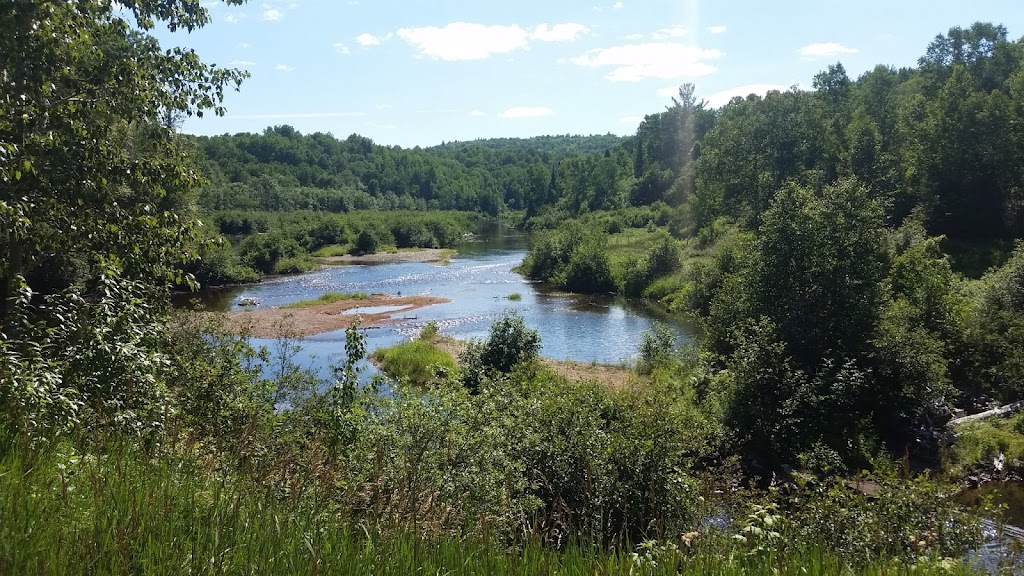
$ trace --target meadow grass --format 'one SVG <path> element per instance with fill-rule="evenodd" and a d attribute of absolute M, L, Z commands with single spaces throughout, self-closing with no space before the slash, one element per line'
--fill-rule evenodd
<path fill-rule="evenodd" d="M 955 475 L 961 474 L 968 468 L 976 464 L 991 466 L 994 459 L 1002 452 L 1008 462 L 1014 462 L 1024 459 L 1024 411 L 1008 418 L 994 417 L 961 425 L 957 429 L 956 439 L 952 448 L 953 461 L 950 467 L 950 472 Z"/>
<path fill-rule="evenodd" d="M 351 244 L 342 244 L 340 245 L 331 245 L 322 247 L 311 254 L 315 257 L 321 258 L 338 257 L 348 255 L 351 249 Z"/>
<path fill-rule="evenodd" d="M 932 562 L 912 566 L 883 562 L 852 570 L 822 548 L 792 551 L 780 556 L 769 554 L 749 555 L 695 543 L 692 550 L 681 544 L 682 552 L 667 554 L 642 548 L 635 556 L 631 548 L 616 550 L 570 545 L 558 550 L 529 541 L 516 545 L 479 539 L 429 539 L 412 534 L 380 535 L 370 526 L 353 526 L 337 519 L 314 493 L 303 498 L 275 499 L 248 481 L 199 467 L 186 458 L 144 455 L 137 448 L 111 447 L 101 456 L 82 456 L 66 446 L 40 454 L 14 448 L 0 459 L 0 573 L 45 575 L 106 574 L 320 574 L 579 575 L 673 575 L 966 574 L 962 565 L 940 573 Z"/>
<path fill-rule="evenodd" d="M 522 299 L 522 295 L 519 293 L 512 293 L 505 297 L 509 300 L 512 301 L 519 301 Z"/>
<path fill-rule="evenodd" d="M 455 359 L 449 354 L 442 350 L 426 339 L 417 339 L 388 348 L 380 349 L 374 352 L 372 357 L 380 366 L 383 371 L 397 380 L 418 385 L 426 385 L 435 381 L 437 369 L 441 368 L 449 375 L 457 374 L 458 370 Z"/>
<path fill-rule="evenodd" d="M 336 303 L 336 302 L 352 300 L 365 300 L 370 297 L 368 294 L 360 292 L 354 293 L 344 293 L 328 292 L 315 299 L 304 300 L 282 306 L 282 308 L 299 308 Z"/>

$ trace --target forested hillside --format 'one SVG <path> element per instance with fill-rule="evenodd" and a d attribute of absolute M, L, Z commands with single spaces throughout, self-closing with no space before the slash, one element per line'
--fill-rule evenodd
<path fill-rule="evenodd" d="M 207 160 L 204 165 L 211 182 L 203 191 L 199 204 L 208 211 L 229 209 L 275 211 L 314 210 L 345 212 L 352 210 L 446 210 L 477 211 L 496 217 L 502 209 L 521 210 L 526 201 L 548 185 L 550 166 L 566 156 L 606 150 L 622 140 L 614 136 L 557 136 L 518 140 L 500 140 L 451 143 L 429 149 L 405 149 L 377 145 L 367 138 L 354 134 L 343 140 L 321 133 L 302 135 L 289 126 L 276 126 L 258 134 L 242 134 L 197 138 L 198 147 Z M 537 177 L 532 169 L 541 171 L 543 177 Z"/>
<path fill-rule="evenodd" d="M 181 117 L 223 113 L 224 91 L 241 87 L 247 74 L 204 63 L 194 51 L 161 47 L 155 29 L 180 36 L 210 24 L 210 4 L 193 0 L 13 1 L 0 6 L 0 309 L 0 572 L 17 574 L 855 574 L 970 574 L 983 537 L 981 516 L 998 520 L 999 508 L 968 509 L 955 499 L 965 470 L 1024 469 L 1024 417 L 949 431 L 951 415 L 1024 397 L 1024 247 L 1011 247 L 1022 234 L 1024 148 L 1024 45 L 998 26 L 980 24 L 938 36 L 914 70 L 875 69 L 854 81 L 837 64 L 817 77 L 814 88 L 735 100 L 718 111 L 705 108 L 685 85 L 671 106 L 646 118 L 633 138 L 567 137 L 451 143 L 427 150 L 404 150 L 279 127 L 257 134 L 194 139 L 175 130 Z M 398 368 L 361 380 L 368 339 L 356 320 L 336 342 L 329 378 L 306 368 L 290 331 L 265 348 L 220 316 L 170 308 L 170 288 L 197 288 L 195 279 L 234 282 L 306 269 L 312 254 L 455 245 L 480 217 L 505 213 L 538 232 L 522 271 L 576 291 L 616 291 L 694 315 L 704 330 L 701 342 L 678 347 L 671 329 L 655 328 L 642 337 L 625 386 L 563 376 L 540 360 L 541 337 L 514 313 L 501 316 L 483 339 L 465 342 L 456 360 L 433 322 L 375 357 Z M 297 307 L 366 299 L 368 294 L 326 293 Z M 1006 546 L 1008 569 L 1020 559 Z"/>

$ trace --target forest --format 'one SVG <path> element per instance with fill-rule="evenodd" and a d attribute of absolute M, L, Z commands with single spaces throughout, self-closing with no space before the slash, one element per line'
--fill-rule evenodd
<path fill-rule="evenodd" d="M 162 49 L 153 30 L 192 31 L 210 23 L 209 9 L 195 0 L 52 3 L 17 0 L 0 8 L 0 230 L 0 557 L 0 574 L 132 573 L 775 574 L 972 574 L 980 569 L 969 560 L 987 533 L 1002 532 L 999 506 L 968 508 L 955 498 L 969 476 L 1024 472 L 1024 426 L 1019 415 L 950 428 L 951 419 L 1024 399 L 1024 42 L 997 24 L 978 23 L 936 35 L 914 68 L 877 67 L 853 79 L 838 62 L 817 75 L 811 88 L 747 96 L 710 109 L 686 83 L 666 109 L 647 115 L 632 137 L 567 135 L 457 142 L 413 150 L 275 125 L 262 133 L 199 137 L 179 132 L 182 117 L 222 114 L 225 91 L 244 89 L 247 73 L 208 64 L 188 49 Z M 213 315 L 172 308 L 171 293 L 309 271 L 331 255 L 455 247 L 483 220 L 501 218 L 531 234 L 521 274 L 574 293 L 613 293 L 694 318 L 704 336 L 693 346 L 679 346 L 670 331 L 658 327 L 643 335 L 636 364 L 625 368 L 639 385 L 617 388 L 561 375 L 540 359 L 541 336 L 513 312 L 452 354 L 435 323 L 407 342 L 372 353 L 384 372 L 367 383 L 360 376 L 368 335 L 356 325 L 345 331 L 343 353 L 326 381 L 295 360 L 301 341 L 284 335 L 270 350 Z M 1010 570 L 1019 559 L 1011 546 L 1000 560 Z"/>

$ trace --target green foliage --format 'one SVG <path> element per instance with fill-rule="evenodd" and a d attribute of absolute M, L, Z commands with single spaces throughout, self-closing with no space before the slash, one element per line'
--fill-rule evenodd
<path fill-rule="evenodd" d="M 422 338 L 375 351 L 373 357 L 379 364 L 383 371 L 400 382 L 405 382 L 420 386 L 459 379 L 459 372 L 454 359 L 451 355 L 439 349 L 426 339 Z"/>
<path fill-rule="evenodd" d="M 431 320 L 420 330 L 419 339 L 430 342 L 436 337 L 438 336 L 440 329 L 438 322 Z"/>
<path fill-rule="evenodd" d="M 614 288 L 614 281 L 611 274 L 606 247 L 606 239 L 601 233 L 588 230 L 578 223 L 572 222 L 556 231 L 547 233 L 531 244 L 529 253 L 521 266 L 521 270 L 530 278 L 550 282 L 561 288 L 576 292 L 608 292 Z"/>
<path fill-rule="evenodd" d="M 540 336 L 536 330 L 529 329 L 520 315 L 514 312 L 507 312 L 491 326 L 488 337 L 484 343 L 481 358 L 485 366 L 504 374 L 510 373 L 515 366 L 535 360 L 539 353 L 541 346 Z"/>
<path fill-rule="evenodd" d="M 1007 418 L 993 417 L 960 425 L 956 430 L 956 438 L 952 448 L 951 473 L 961 474 L 976 467 L 986 470 L 991 469 L 994 461 L 1001 453 L 1010 466 L 1015 466 L 1024 460 L 1024 414 L 1019 413 Z"/>
<path fill-rule="evenodd" d="M 1024 397 L 1024 389 L 1020 386 L 1024 379 L 1024 245 L 1019 245 L 1005 266 L 987 274 L 978 285 L 975 305 L 970 321 L 969 337 L 977 353 L 972 373 L 983 389 L 999 395 L 1003 400 L 1014 400 Z"/>
<path fill-rule="evenodd" d="M 343 301 L 356 300 L 364 300 L 370 297 L 368 294 L 360 292 L 352 293 L 347 293 L 327 292 L 314 299 L 304 300 L 282 306 L 284 308 L 299 308 L 329 304 Z"/>
<path fill-rule="evenodd" d="M 505 297 L 511 301 L 521 301 L 523 296 L 519 293 L 512 293 Z"/>
<path fill-rule="evenodd" d="M 381 241 L 378 236 L 374 231 L 368 229 L 364 229 L 358 235 L 352 247 L 352 253 L 356 255 L 375 254 L 381 246 Z"/>
<path fill-rule="evenodd" d="M 643 333 L 639 349 L 640 355 L 637 371 L 641 374 L 649 375 L 658 367 L 662 366 L 671 361 L 676 348 L 676 336 L 670 327 L 662 324 L 657 324 Z"/>
<path fill-rule="evenodd" d="M 311 573 L 404 575 L 418 570 L 449 574 L 537 575 L 541 574 L 682 575 L 864 574 L 877 575 L 969 574 L 969 569 L 951 560 L 943 570 L 941 556 L 914 555 L 909 560 L 869 549 L 866 560 L 854 562 L 846 544 L 868 544 L 869 530 L 843 530 L 825 521 L 816 537 L 824 542 L 827 534 L 861 537 L 859 541 L 841 540 L 816 545 L 801 543 L 773 508 L 753 509 L 751 526 L 780 530 L 788 545 L 774 547 L 770 554 L 746 555 L 747 547 L 710 533 L 692 532 L 676 542 L 649 540 L 636 547 L 604 551 L 570 541 L 555 549 L 532 540 L 512 549 L 487 538 L 425 538 L 413 532 L 383 536 L 349 524 L 336 522 L 310 499 L 276 499 L 265 495 L 253 483 L 206 470 L 180 458 L 144 454 L 122 447 L 113 447 L 105 458 L 64 448 L 38 456 L 8 451 L 0 463 L 0 512 L 7 521 L 0 525 L 0 563 L 10 573 L 73 574 L 88 569 L 110 574 L 143 570 L 154 575 L 209 571 L 212 557 L 217 570 L 227 573 L 307 574 Z M 818 507 L 821 512 L 839 513 L 845 529 L 851 520 L 867 518 L 866 500 L 858 499 L 853 510 Z M 882 526 L 897 541 L 909 541 L 908 535 Z"/>

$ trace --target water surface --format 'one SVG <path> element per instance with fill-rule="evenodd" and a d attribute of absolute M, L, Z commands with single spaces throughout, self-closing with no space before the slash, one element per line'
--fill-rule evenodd
<path fill-rule="evenodd" d="M 315 298 L 327 292 L 351 292 L 380 293 L 401 296 L 426 295 L 450 299 L 449 303 L 435 305 L 404 313 L 398 310 L 395 324 L 367 331 L 369 350 L 389 346 L 414 336 L 430 321 L 438 322 L 443 334 L 461 339 L 486 337 L 490 325 L 508 309 L 521 313 L 529 327 L 538 330 L 542 340 L 542 355 L 550 358 L 610 364 L 635 361 L 642 334 L 658 320 L 677 330 L 681 344 L 693 340 L 695 329 L 678 318 L 667 317 L 641 304 L 599 295 L 575 295 L 556 292 L 542 284 L 529 281 L 513 271 L 526 255 L 526 237 L 507 228 L 492 226 L 475 239 L 460 246 L 458 256 L 449 263 L 392 263 L 331 266 L 317 272 L 274 279 L 255 285 L 198 295 L 196 299 L 204 308 L 218 310 L 239 310 L 239 300 L 253 298 L 263 306 L 278 306 Z M 344 330 L 306 338 L 301 358 L 305 364 L 324 374 L 331 363 L 343 358 Z M 257 340 L 256 344 L 271 345 L 273 341 Z M 519 294 L 519 300 L 508 299 L 513 294 Z"/>

